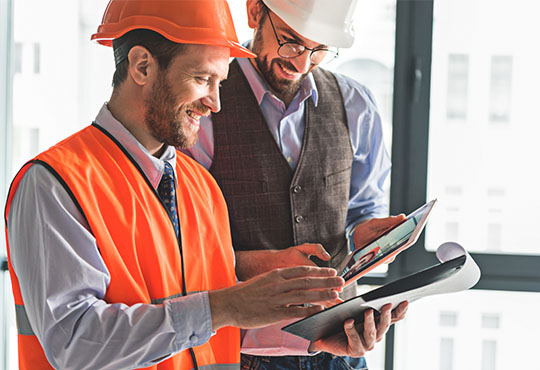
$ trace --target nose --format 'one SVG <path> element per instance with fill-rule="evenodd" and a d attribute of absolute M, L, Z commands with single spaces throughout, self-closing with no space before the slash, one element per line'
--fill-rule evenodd
<path fill-rule="evenodd" d="M 212 87 L 208 94 L 202 99 L 202 103 L 210 109 L 212 113 L 216 113 L 220 111 L 221 107 L 220 103 L 219 90 L 219 84 L 216 84 L 216 85 Z"/>
<path fill-rule="evenodd" d="M 291 61 L 296 68 L 299 73 L 304 74 L 308 72 L 311 67 L 310 51 L 307 49 L 304 53 L 295 58 L 291 59 Z"/>

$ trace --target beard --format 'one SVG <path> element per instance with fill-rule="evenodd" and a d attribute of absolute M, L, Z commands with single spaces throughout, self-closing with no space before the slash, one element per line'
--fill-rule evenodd
<path fill-rule="evenodd" d="M 184 104 L 177 108 L 176 100 L 170 85 L 167 81 L 165 72 L 160 72 L 160 75 L 152 88 L 152 92 L 150 96 L 145 102 L 146 107 L 145 122 L 149 128 L 153 137 L 161 143 L 183 149 L 190 148 L 196 143 L 198 136 L 198 128 L 188 122 L 187 111 L 192 110 L 203 113 L 209 113 L 209 108 L 199 103 Z"/>
<path fill-rule="evenodd" d="M 290 96 L 295 95 L 300 88 L 303 81 L 311 70 L 304 74 L 297 80 L 292 80 L 278 77 L 274 71 L 276 67 L 281 69 L 280 65 L 291 71 L 297 72 L 296 67 L 286 59 L 280 58 L 276 58 L 269 61 L 267 56 L 263 56 L 262 50 L 264 49 L 264 44 L 261 32 L 257 32 L 252 43 L 252 51 L 258 56 L 254 59 L 257 66 L 263 77 L 270 87 L 275 92 L 283 96 Z"/>

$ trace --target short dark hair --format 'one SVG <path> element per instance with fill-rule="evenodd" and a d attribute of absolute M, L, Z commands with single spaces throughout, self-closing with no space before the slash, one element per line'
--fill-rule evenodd
<path fill-rule="evenodd" d="M 113 87 L 118 86 L 126 79 L 129 63 L 127 56 L 132 47 L 138 45 L 142 46 L 149 50 L 152 55 L 157 59 L 160 69 L 167 69 L 172 59 L 179 54 L 185 49 L 185 44 L 180 44 L 169 40 L 157 32 L 145 29 L 136 29 L 126 33 L 118 39 L 113 40 L 113 48 L 115 55 L 116 65 L 116 69 L 114 73 L 112 83 Z"/>

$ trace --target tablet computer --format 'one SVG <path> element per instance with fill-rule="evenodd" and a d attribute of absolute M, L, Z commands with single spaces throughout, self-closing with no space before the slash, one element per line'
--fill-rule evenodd
<path fill-rule="evenodd" d="M 358 248 L 350 255 L 344 269 L 340 275 L 345 281 L 346 286 L 356 280 L 377 266 L 389 260 L 405 249 L 414 244 L 417 240 L 426 223 L 428 217 L 436 201 L 436 198 L 420 207 L 407 216 L 405 220 L 387 231 L 382 235 L 372 241 L 368 242 L 365 246 Z"/>

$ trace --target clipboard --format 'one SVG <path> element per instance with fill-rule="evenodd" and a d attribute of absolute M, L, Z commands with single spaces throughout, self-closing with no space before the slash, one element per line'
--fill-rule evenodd
<path fill-rule="evenodd" d="M 285 326 L 282 330 L 310 341 L 314 341 L 334 335 L 343 331 L 343 323 L 350 318 L 354 318 L 356 326 L 363 321 L 363 312 L 368 309 L 374 309 L 376 315 L 384 304 L 391 303 L 394 307 L 401 302 L 406 301 L 410 303 L 427 296 L 463 291 L 472 287 L 479 281 L 481 274 L 479 267 L 462 246 L 453 242 L 447 242 L 438 247 L 436 255 L 440 263 L 404 277 L 400 279 L 331 307 Z"/>

